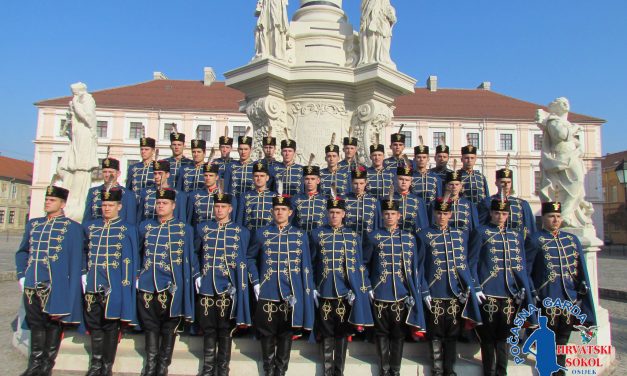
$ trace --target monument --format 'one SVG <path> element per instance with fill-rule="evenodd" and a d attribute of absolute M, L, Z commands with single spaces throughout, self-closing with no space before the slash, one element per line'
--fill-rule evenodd
<path fill-rule="evenodd" d="M 359 140 L 358 157 L 363 164 L 368 160 L 369 147 L 390 123 L 393 116 L 393 103 L 396 97 L 414 92 L 415 80 L 397 70 L 390 57 L 392 28 L 397 18 L 389 0 L 366 0 L 362 2 L 362 24 L 358 33 L 354 30 L 342 8 L 342 0 L 321 1 L 301 0 L 300 7 L 293 16 L 291 23 L 287 24 L 285 0 L 258 0 L 256 13 L 259 18 L 255 31 L 256 53 L 249 64 L 226 73 L 226 84 L 245 93 L 246 98 L 239 106 L 246 113 L 254 127 L 254 154 L 261 151 L 261 141 L 271 127 L 279 141 L 288 137 L 299 141 L 297 153 L 298 163 L 306 164 L 311 154 L 320 155 L 334 132 L 340 138 L 348 135 L 350 128 Z"/>

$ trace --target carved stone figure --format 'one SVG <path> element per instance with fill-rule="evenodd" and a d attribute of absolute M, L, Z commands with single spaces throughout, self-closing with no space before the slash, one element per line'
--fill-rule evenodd
<path fill-rule="evenodd" d="M 585 171 L 582 157 L 584 153 L 582 146 L 577 136 L 584 128 L 568 121 L 568 113 L 570 108 L 568 99 L 561 97 L 548 104 L 549 112 L 539 109 L 536 116 L 536 121 L 539 127 L 543 132 L 543 140 L 540 165 L 542 173 L 540 196 L 543 201 L 562 201 L 562 216 L 564 220 L 564 225 L 573 228 L 580 228 L 592 226 L 593 206 L 585 200 L 585 190 L 584 185 Z"/>
<path fill-rule="evenodd" d="M 65 133 L 70 140 L 69 147 L 59 163 L 57 173 L 63 181 L 63 186 L 71 191 L 65 211 L 67 216 L 79 222 L 82 218 L 86 194 L 91 185 L 91 172 L 98 167 L 97 150 L 97 136 L 96 129 L 97 125 L 96 110 L 96 104 L 93 98 L 87 91 L 87 86 L 83 83 L 79 82 L 71 85 L 73 97 L 69 104 L 69 115 Z"/>
<path fill-rule="evenodd" d="M 360 65 L 374 63 L 378 63 L 395 66 L 391 59 L 390 54 L 392 31 L 394 25 L 397 21 L 395 9 L 391 4 L 389 0 L 362 0 L 361 11 L 361 23 L 360 30 L 361 48 Z"/>
<path fill-rule="evenodd" d="M 287 13 L 288 0 L 258 0 L 255 14 L 258 18 L 255 33 L 255 44 L 256 52 L 254 60 L 257 60 L 270 57 L 280 60 L 285 60 L 287 47 L 289 24 Z"/>

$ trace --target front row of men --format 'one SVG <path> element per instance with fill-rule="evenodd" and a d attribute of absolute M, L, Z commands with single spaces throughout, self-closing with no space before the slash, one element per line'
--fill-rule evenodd
<path fill-rule="evenodd" d="M 218 190 L 214 196 L 214 220 L 199 222 L 195 228 L 175 217 L 177 191 L 163 188 L 156 192 L 156 219 L 145 220 L 137 227 L 120 219 L 123 193 L 119 188 L 100 191 L 103 217 L 81 226 L 63 215 L 68 191 L 51 185 L 46 191 L 45 210 L 48 216 L 30 220 L 16 257 L 19 282 L 23 290 L 27 324 L 31 331 L 31 351 L 26 376 L 51 375 L 65 325 L 83 323 L 91 335 L 91 360 L 87 375 L 111 375 L 121 327 L 136 324 L 144 330 L 146 358 L 142 376 L 167 375 L 177 334 L 184 322 L 195 323 L 194 331 L 202 333 L 204 346 L 201 375 L 228 375 L 233 330 L 253 325 L 261 344 L 264 375 L 286 375 L 293 336 L 308 330 L 321 340 L 325 375 L 342 375 L 347 348 L 347 338 L 364 327 L 373 327 L 381 375 L 399 375 L 406 336 L 430 340 L 433 375 L 455 375 L 456 339 L 464 327 L 475 327 L 480 339 L 485 375 L 502 375 L 506 373 L 508 345 L 504 341 L 518 310 L 547 297 L 559 298 L 580 306 L 589 324 L 596 322 L 582 248 L 575 236 L 560 230 L 560 203 L 544 203 L 542 207 L 544 230 L 530 235 L 525 246 L 522 233 L 507 228 L 509 202 L 492 200 L 489 225 L 477 227 L 470 243 L 468 232 L 449 226 L 453 201 L 440 198 L 434 204 L 434 224 L 412 232 L 402 228 L 400 202 L 393 196 L 381 201 L 383 227 L 368 232 L 365 238 L 345 225 L 348 202 L 337 195 L 326 201 L 327 223 L 308 233 L 290 223 L 294 206 L 289 196 L 277 195 L 272 198 L 272 222 L 252 232 L 232 221 L 233 197 Z M 574 321 L 567 312 L 546 311 L 559 344 L 567 343 Z"/>

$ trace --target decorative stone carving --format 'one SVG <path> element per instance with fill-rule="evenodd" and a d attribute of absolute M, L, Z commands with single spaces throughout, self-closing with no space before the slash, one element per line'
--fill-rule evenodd
<path fill-rule="evenodd" d="M 549 113 L 541 109 L 537 110 L 536 122 L 543 133 L 543 140 L 540 165 L 542 173 L 540 196 L 543 201 L 557 200 L 562 202 L 562 215 L 565 226 L 572 228 L 592 227 L 593 206 L 585 200 L 585 191 L 584 187 L 585 171 L 582 157 L 584 153 L 583 147 L 576 136 L 584 129 L 580 126 L 572 123 L 567 119 L 570 108 L 568 99 L 561 97 L 548 104 Z"/>
<path fill-rule="evenodd" d="M 287 12 L 288 0 L 258 0 L 255 14 L 258 18 L 255 33 L 255 46 L 256 52 L 253 60 L 258 60 L 266 58 L 274 58 L 280 60 L 286 60 L 286 53 L 288 46 L 288 38 L 289 24 Z"/>
<path fill-rule="evenodd" d="M 273 129 L 273 135 L 279 141 L 285 138 L 283 130 L 286 126 L 286 106 L 284 101 L 275 97 L 270 96 L 257 99 L 247 104 L 246 109 L 247 116 L 253 125 L 253 155 L 262 155 L 262 141 L 263 137 L 267 136 L 269 127 Z M 280 150 L 277 150 L 277 157 L 280 153 Z"/>
<path fill-rule="evenodd" d="M 361 53 L 359 65 L 374 63 L 379 63 L 395 67 L 390 55 L 392 32 L 393 27 L 397 21 L 395 9 L 391 4 L 389 0 L 362 0 L 361 9 L 360 41 Z"/>
<path fill-rule="evenodd" d="M 394 107 L 372 100 L 370 100 L 365 103 L 358 106 L 353 118 L 354 135 L 360 140 L 358 150 L 359 162 L 363 164 L 369 164 L 369 146 L 375 143 L 378 137 L 381 143 L 383 141 L 382 137 L 385 128 L 391 124 L 393 116 Z"/>

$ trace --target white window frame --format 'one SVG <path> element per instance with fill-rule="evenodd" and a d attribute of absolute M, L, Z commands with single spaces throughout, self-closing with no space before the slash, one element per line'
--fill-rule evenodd
<path fill-rule="evenodd" d="M 124 129 L 123 140 L 128 143 L 133 144 L 139 148 L 139 139 L 134 139 L 130 138 L 131 123 L 136 122 L 141 122 L 144 127 L 146 137 L 152 137 L 149 132 L 148 125 L 149 123 L 147 114 L 126 114 L 124 121 Z"/>
<path fill-rule="evenodd" d="M 516 126 L 508 125 L 497 125 L 497 130 L 495 140 L 495 145 L 496 154 L 499 155 L 515 154 L 519 152 L 518 138 L 519 136 L 518 134 L 519 132 Z M 501 134 L 512 134 L 512 150 L 501 150 Z"/>
<path fill-rule="evenodd" d="M 451 133 L 452 133 L 450 125 L 438 124 L 429 124 L 428 127 L 428 142 L 426 145 L 428 145 L 435 155 L 435 147 L 438 145 L 432 145 L 434 133 L 439 132 L 445 133 L 445 142 L 450 148 L 452 144 L 451 143 Z"/>

